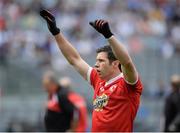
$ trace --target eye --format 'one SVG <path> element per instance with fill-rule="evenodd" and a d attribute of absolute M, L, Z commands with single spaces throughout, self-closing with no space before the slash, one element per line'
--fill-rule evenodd
<path fill-rule="evenodd" d="M 99 62 L 104 62 L 104 60 L 100 59 L 99 58 Z"/>

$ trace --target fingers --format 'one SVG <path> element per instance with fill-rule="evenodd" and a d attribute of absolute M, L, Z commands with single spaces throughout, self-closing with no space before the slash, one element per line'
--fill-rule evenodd
<path fill-rule="evenodd" d="M 109 22 L 105 21 L 104 21 L 101 23 L 101 27 L 105 24 Z"/>
<path fill-rule="evenodd" d="M 90 25 L 94 27 L 94 22 L 90 21 L 92 22 L 89 22 Z"/>
<path fill-rule="evenodd" d="M 47 16 L 45 16 L 46 20 L 52 22 L 54 21 Z"/>
<path fill-rule="evenodd" d="M 100 19 L 101 20 L 96 20 L 93 22 L 89 22 L 89 24 L 95 28 L 102 28 L 104 24 L 109 23 L 107 21 Z"/>
<path fill-rule="evenodd" d="M 47 10 L 42 10 L 41 9 L 40 14 L 43 18 L 47 20 L 52 21 L 54 20 L 54 16 Z"/>
<path fill-rule="evenodd" d="M 101 26 L 102 20 L 96 20 L 95 24 L 99 29 Z"/>
<path fill-rule="evenodd" d="M 98 20 L 96 20 L 93 22 L 88 23 L 94 28 L 95 28 L 95 30 L 102 34 L 105 38 L 108 38 L 112 36 L 113 34 L 110 29 L 108 22 L 104 20 L 100 19 Z"/>
<path fill-rule="evenodd" d="M 107 21 L 103 20 L 99 20 L 96 22 L 97 24 L 96 23 L 97 27 L 102 28 L 105 23 L 106 25 Z"/>

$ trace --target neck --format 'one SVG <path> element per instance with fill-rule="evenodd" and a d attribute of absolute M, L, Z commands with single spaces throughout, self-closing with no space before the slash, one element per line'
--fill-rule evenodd
<path fill-rule="evenodd" d="M 118 76 L 121 72 L 120 71 L 116 71 L 113 73 L 105 79 L 106 82 Z"/>

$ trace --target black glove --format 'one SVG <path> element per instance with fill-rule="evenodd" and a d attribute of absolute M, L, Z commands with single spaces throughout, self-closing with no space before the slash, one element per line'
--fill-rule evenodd
<path fill-rule="evenodd" d="M 55 18 L 49 11 L 45 10 L 41 10 L 40 13 L 41 17 L 42 17 L 46 20 L 48 27 L 49 31 L 54 35 L 56 35 L 60 33 L 60 29 L 56 27 L 56 22 Z"/>
<path fill-rule="evenodd" d="M 93 27 L 106 38 L 109 38 L 113 35 L 111 31 L 110 32 L 110 28 L 108 22 L 104 20 L 96 20 L 93 22 L 89 22 L 89 24 Z"/>

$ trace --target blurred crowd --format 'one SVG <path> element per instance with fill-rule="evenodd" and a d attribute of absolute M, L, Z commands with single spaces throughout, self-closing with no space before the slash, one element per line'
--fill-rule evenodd
<path fill-rule="evenodd" d="M 156 63 L 151 70 L 149 63 L 154 61 L 148 60 L 146 59 L 150 57 L 145 57 L 145 66 L 140 67 L 141 64 L 138 66 L 145 75 L 142 79 L 146 78 L 144 83 L 145 89 L 143 93 L 144 99 L 139 112 L 140 116 L 137 117 L 137 123 L 141 120 L 140 126 L 135 128 L 144 131 L 155 131 L 156 126 L 159 126 L 159 119 L 160 115 L 158 113 L 163 110 L 162 106 L 162 102 L 167 94 L 165 94 L 168 89 L 170 90 L 169 82 L 167 83 L 164 79 L 169 80 L 170 73 L 179 72 L 178 63 L 174 61 L 174 66 L 177 66 L 177 70 L 170 70 L 171 66 L 167 66 L 169 62 L 166 59 L 174 60 L 173 55 L 180 55 L 180 0 L 75 0 L 77 1 L 69 0 L 0 0 L 0 67 L 8 65 L 8 60 L 19 60 L 31 65 L 34 65 L 42 68 L 51 67 L 57 71 L 65 69 L 67 63 L 61 54 L 52 36 L 49 32 L 44 21 L 39 15 L 39 11 L 44 8 L 50 10 L 56 17 L 57 21 L 57 25 L 60 29 L 80 53 L 83 57 L 90 56 L 95 49 L 101 46 L 106 42 L 101 35 L 100 35 L 89 26 L 89 22 L 99 18 L 109 20 L 112 31 L 118 38 L 124 42 L 129 52 L 133 55 L 141 55 L 138 57 L 143 57 L 143 53 L 148 49 L 152 49 L 159 53 L 156 56 L 162 55 L 163 62 L 158 58 Z M 9 70 L 0 69 L 0 84 L 3 83 L 1 79 L 17 82 L 14 77 L 16 77 L 18 72 L 13 75 L 3 77 L 2 73 L 8 74 Z M 23 86 L 23 90 L 25 87 L 33 88 L 34 83 L 30 83 L 30 75 L 27 81 L 31 86 Z M 154 89 L 156 91 L 152 98 L 148 99 L 149 96 Z M 159 74 L 162 76 L 162 80 L 156 81 Z M 164 66 L 159 72 L 158 65 Z M 86 85 L 79 83 L 81 89 Z M 22 78 L 17 83 L 22 84 Z M 0 96 L 3 87 L 0 86 Z M 147 128 L 142 129 L 146 126 L 146 120 L 148 124 Z M 158 85 L 154 85 L 153 82 L 158 82 Z M 12 129 L 8 127 L 7 131 L 11 131 Z M 20 85 L 14 88 L 12 89 L 17 89 Z M 155 113 L 150 113 L 152 109 Z M 10 127 L 14 123 L 9 123 Z M 73 72 L 72 76 L 76 77 Z M 7 81 L 7 86 L 10 84 Z M 39 73 L 35 76 L 38 77 Z M 27 125 L 25 122 L 21 122 Z"/>
<path fill-rule="evenodd" d="M 88 25 L 89 21 L 99 18 L 107 19 L 111 23 L 113 31 L 124 42 L 131 53 L 136 54 L 140 53 L 147 47 L 155 47 L 155 49 L 160 49 L 163 57 L 170 58 L 175 52 L 179 53 L 180 49 L 180 0 L 150 0 L 146 1 L 142 0 L 98 0 L 94 1 L 84 0 L 78 0 L 75 2 L 71 0 L 27 0 L 23 1 L 19 0 L 0 0 L 0 59 L 4 64 L 8 58 L 17 58 L 40 66 L 49 65 L 60 65 L 65 63 L 61 57 L 53 39 L 47 29 L 44 21 L 39 16 L 39 12 L 43 7 L 53 12 L 57 19 L 57 24 L 65 35 L 69 38 L 72 43 L 79 51 L 82 54 L 88 55 L 96 48 L 105 43 L 105 41 Z M 161 40 L 157 46 L 151 46 L 150 44 L 146 44 L 143 40 L 148 37 L 157 37 Z"/>

